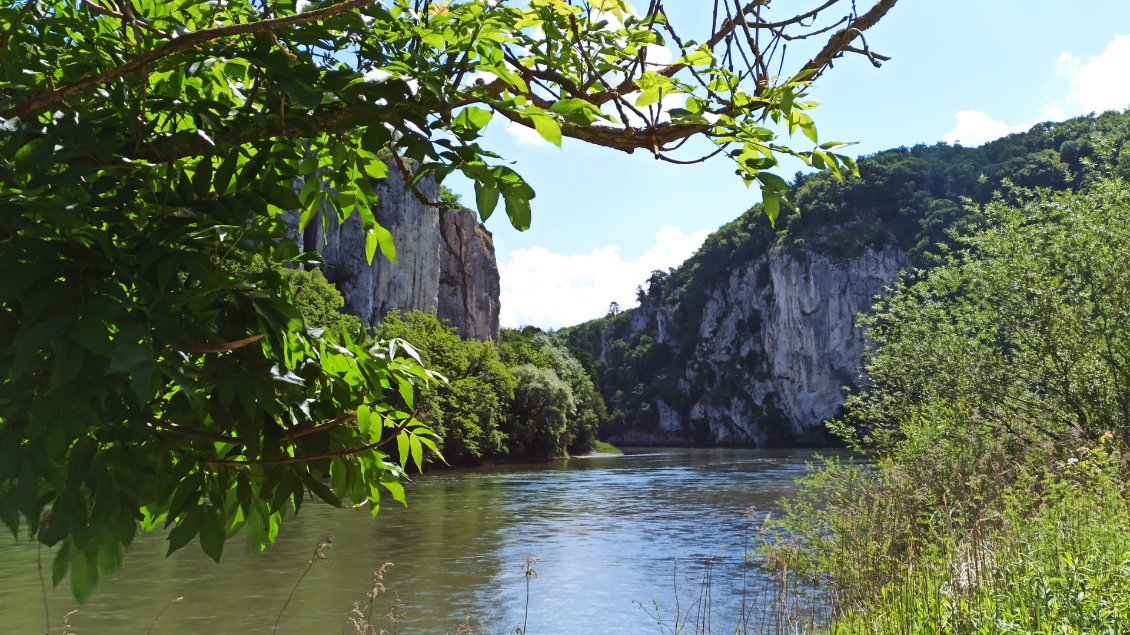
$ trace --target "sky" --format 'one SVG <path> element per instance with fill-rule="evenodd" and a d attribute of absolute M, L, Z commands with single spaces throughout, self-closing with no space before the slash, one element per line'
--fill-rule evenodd
<path fill-rule="evenodd" d="M 820 77 L 809 96 L 821 105 L 811 113 L 824 140 L 854 141 L 849 154 L 865 155 L 893 147 L 944 142 L 975 146 L 1043 121 L 1056 121 L 1082 114 L 1130 108 L 1130 0 L 1049 1 L 1045 0 L 902 0 L 866 36 L 872 50 L 893 58 L 877 69 L 859 55 L 845 58 Z M 612 301 L 624 308 L 636 306 L 635 291 L 652 270 L 677 266 L 694 252 L 709 234 L 759 201 L 758 188 L 746 188 L 727 159 L 720 158 L 690 167 L 658 162 L 642 151 L 631 155 L 566 139 L 560 149 L 527 132 L 492 122 L 485 145 L 500 153 L 535 188 L 532 228 L 522 233 L 510 227 L 503 213 L 490 218 L 486 227 L 493 233 L 501 278 L 502 326 L 534 325 L 551 330 L 605 315 Z M 708 0 L 666 0 L 673 21 L 682 31 L 704 33 L 709 28 Z M 469 184 L 452 178 L 446 184 L 469 202 L 475 200 Z M 780 2 L 780 6 L 794 10 L 817 3 Z M 789 179 L 798 167 L 786 166 L 780 173 Z M 858 0 L 861 13 L 873 2 Z"/>

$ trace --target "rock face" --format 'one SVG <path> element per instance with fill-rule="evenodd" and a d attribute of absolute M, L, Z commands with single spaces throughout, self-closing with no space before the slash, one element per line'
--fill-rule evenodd
<path fill-rule="evenodd" d="M 378 253 L 371 264 L 365 259 L 365 236 L 359 215 L 355 214 L 340 224 L 329 209 L 322 212 L 330 215 L 328 231 L 316 217 L 299 237 L 297 212 L 288 218 L 294 238 L 308 251 L 317 251 L 323 259 L 323 274 L 344 295 L 346 312 L 359 316 L 369 326 L 376 324 L 390 311 L 421 310 L 448 321 L 465 337 L 497 341 L 499 332 L 499 277 L 491 235 L 477 220 L 476 214 L 469 209 L 445 210 L 423 204 L 406 185 L 396 170 L 390 170 L 388 178 L 375 184 L 381 201 L 374 213 L 377 220 L 394 238 L 397 259 L 394 264 Z M 439 190 L 433 181 L 426 180 L 418 186 L 427 199 L 434 200 Z"/>
<path fill-rule="evenodd" d="M 908 263 L 906 253 L 890 245 L 851 257 L 837 258 L 807 250 L 771 251 L 736 268 L 708 288 L 700 316 L 679 318 L 671 303 L 648 301 L 624 321 L 628 332 L 615 335 L 624 339 L 644 331 L 683 362 L 672 366 L 674 376 L 660 377 L 656 383 L 671 387 L 653 399 L 654 425 L 621 431 L 610 441 L 626 445 L 667 445 L 774 446 L 824 442 L 821 423 L 837 415 L 845 400 L 844 387 L 857 384 L 865 343 L 858 319 Z M 614 338 L 605 338 L 605 350 Z"/>
<path fill-rule="evenodd" d="M 437 317 L 454 325 L 463 336 L 483 340 L 497 340 L 499 336 L 500 292 L 500 281 L 491 233 L 478 221 L 475 212 L 465 209 L 445 211 L 440 218 L 441 249 Z"/>

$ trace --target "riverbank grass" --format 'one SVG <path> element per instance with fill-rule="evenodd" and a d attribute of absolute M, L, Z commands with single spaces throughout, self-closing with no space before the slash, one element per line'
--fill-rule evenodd
<path fill-rule="evenodd" d="M 986 510 L 975 523 L 943 529 L 936 518 L 928 522 L 936 529 L 929 546 L 884 580 L 875 569 L 843 577 L 853 580 L 850 590 L 833 584 L 827 596 L 833 605 L 828 612 L 838 616 L 826 630 L 833 635 L 879 635 L 899 633 L 946 634 L 952 633 L 989 634 L 1130 633 L 1130 490 L 1117 456 L 1099 449 L 1061 463 L 1044 475 L 1024 480 L 1012 487 L 996 510 Z M 851 562 L 867 547 L 847 541 L 835 546 L 840 562 Z"/>
<path fill-rule="evenodd" d="M 607 442 L 596 440 L 593 445 L 591 452 L 594 454 L 601 454 L 620 455 L 624 454 L 623 450 Z"/>

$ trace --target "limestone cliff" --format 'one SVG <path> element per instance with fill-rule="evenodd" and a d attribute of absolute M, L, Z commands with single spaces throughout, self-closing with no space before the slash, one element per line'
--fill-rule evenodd
<path fill-rule="evenodd" d="M 297 213 L 289 215 L 292 234 L 307 251 L 319 252 L 323 260 L 323 274 L 344 295 L 346 312 L 359 316 L 367 325 L 377 324 L 390 310 L 418 310 L 434 314 L 453 325 L 464 337 L 497 340 L 499 325 L 499 277 L 490 233 L 479 223 L 474 212 L 466 209 L 446 210 L 423 204 L 406 185 L 395 169 L 390 171 L 388 178 L 375 184 L 381 202 L 373 212 L 378 222 L 393 235 L 397 259 L 393 264 L 378 253 L 371 264 L 365 260 L 365 237 L 359 216 L 355 214 L 341 224 L 329 209 L 322 212 L 329 215 L 328 228 L 316 217 L 298 237 Z M 427 198 L 434 200 L 439 189 L 434 182 L 426 180 L 418 187 Z"/>
<path fill-rule="evenodd" d="M 445 211 L 440 217 L 440 230 L 443 252 L 440 259 L 439 286 L 437 309 L 437 316 L 455 326 L 463 336 L 483 340 L 497 340 L 499 335 L 500 293 L 500 281 L 491 233 L 478 221 L 475 212 L 465 209 Z"/>
<path fill-rule="evenodd" d="M 690 314 L 676 310 L 679 298 L 646 299 L 640 308 L 625 312 L 615 327 L 604 334 L 597 356 L 615 365 L 617 342 L 634 342 L 656 360 L 678 359 L 648 381 L 659 390 L 641 390 L 647 402 L 636 421 L 611 432 L 611 441 L 626 445 L 688 445 L 772 446 L 823 441 L 821 423 L 835 416 L 845 400 L 844 389 L 857 384 L 865 343 L 858 319 L 907 264 L 906 253 L 890 245 L 849 257 L 835 257 L 802 249 L 772 250 L 736 268 L 705 290 L 701 309 Z"/>
<path fill-rule="evenodd" d="M 773 227 L 759 204 L 709 236 L 700 250 L 677 269 L 654 272 L 640 291 L 640 307 L 562 330 L 562 336 L 581 356 L 598 379 L 611 416 L 603 435 L 624 444 L 775 445 L 822 442 L 822 421 L 836 415 L 844 400 L 843 386 L 859 385 L 864 343 L 857 316 L 873 307 L 873 297 L 898 278 L 900 269 L 927 269 L 964 247 L 955 235 L 996 222 L 988 204 L 999 190 L 1008 201 L 1027 188 L 1074 189 L 1106 174 L 1124 173 L 1130 150 L 1130 113 L 1111 112 L 1047 124 L 973 148 L 946 144 L 896 148 L 859 159 L 859 175 L 838 179 L 826 173 L 798 175 L 788 194 L 798 211 L 783 212 Z"/>

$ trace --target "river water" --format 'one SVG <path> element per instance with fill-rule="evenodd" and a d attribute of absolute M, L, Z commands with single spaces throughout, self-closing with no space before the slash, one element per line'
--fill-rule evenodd
<path fill-rule="evenodd" d="M 385 576 L 386 593 L 377 598 L 372 615 L 376 627 L 401 634 L 510 633 L 524 624 L 531 635 L 666 633 L 654 616 L 673 627 L 676 613 L 699 615 L 701 598 L 708 597 L 713 632 L 732 632 L 745 606 L 756 622 L 762 598 L 747 591 L 758 587 L 763 575 L 742 558 L 752 547 L 762 520 L 780 498 L 791 494 L 812 453 L 792 450 L 679 450 L 641 451 L 621 457 L 575 459 L 545 464 L 442 471 L 417 477 L 408 486 L 408 509 L 387 500 L 375 521 L 369 513 L 307 502 L 298 516 L 284 523 L 277 543 L 263 554 L 246 554 L 240 535 L 230 541 L 219 566 L 203 555 L 195 541 L 166 560 L 163 535 L 143 535 L 136 540 L 121 571 L 102 581 L 88 604 L 76 607 L 66 582 L 50 590 L 50 551 L 42 554 L 53 633 L 59 633 L 63 614 L 77 608 L 68 620 L 75 635 L 135 633 L 216 635 L 271 632 L 280 610 L 323 536 L 335 538 L 327 560 L 314 563 L 281 617 L 279 635 L 322 635 L 342 632 L 355 601 L 366 610 L 373 574 L 385 561 L 395 563 Z M 0 633 L 45 633 L 35 546 L 0 536 Z M 524 557 L 536 558 L 527 591 Z M 387 615 L 396 608 L 395 624 Z"/>

